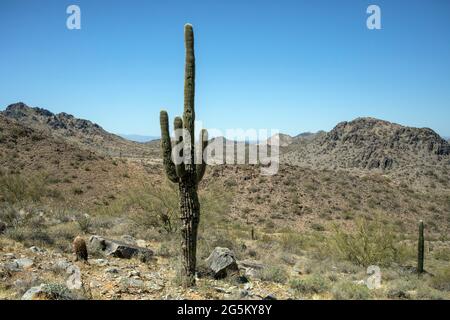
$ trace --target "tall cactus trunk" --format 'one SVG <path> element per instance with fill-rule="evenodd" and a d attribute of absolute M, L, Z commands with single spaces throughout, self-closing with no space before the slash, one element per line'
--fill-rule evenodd
<path fill-rule="evenodd" d="M 183 267 L 182 283 L 186 288 L 195 285 L 196 258 L 197 235 L 200 216 L 200 205 L 197 192 L 198 184 L 202 179 L 206 168 L 206 161 L 202 156 L 207 145 L 208 137 L 207 131 L 203 129 L 200 134 L 200 147 L 201 159 L 200 163 L 194 163 L 196 151 L 194 144 L 194 133 L 195 111 L 194 107 L 195 87 L 195 67 L 194 44 L 193 28 L 190 24 L 186 24 L 184 29 L 186 53 L 186 58 L 184 90 L 184 107 L 183 118 L 176 117 L 174 121 L 175 135 L 177 144 L 182 142 L 189 146 L 189 152 L 180 151 L 184 162 L 178 163 L 173 162 L 172 144 L 169 132 L 168 116 L 166 111 L 162 110 L 160 115 L 161 135 L 161 145 L 163 162 L 167 177 L 171 182 L 179 184 L 180 210 L 182 241 Z M 190 135 L 185 135 L 179 131 L 183 129 Z M 189 141 L 184 141 L 185 138 L 189 138 Z"/>
<path fill-rule="evenodd" d="M 182 279 L 183 277 L 183 285 L 186 287 L 194 286 L 195 282 L 196 258 L 197 237 L 200 214 L 200 206 L 197 194 L 197 188 L 195 183 L 183 182 L 179 182 L 180 206 L 182 225 L 181 229 L 182 235 L 183 272 Z"/>
<path fill-rule="evenodd" d="M 418 262 L 417 271 L 419 275 L 423 273 L 424 271 L 424 225 L 422 220 L 420 220 L 419 223 L 419 229 L 418 248 Z"/>

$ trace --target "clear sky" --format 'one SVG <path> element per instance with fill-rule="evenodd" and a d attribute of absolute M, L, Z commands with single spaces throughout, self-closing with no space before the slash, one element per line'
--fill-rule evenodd
<path fill-rule="evenodd" d="M 292 135 L 306 131 L 329 130 L 340 121 L 350 120 L 359 116 L 371 116 L 411 126 L 430 127 L 445 136 L 450 136 L 450 0 L 369 1 L 359 0 L 260 1 L 240 0 L 143 1 L 135 0 L 52 0 L 0 0 L 0 110 L 11 103 L 20 101 L 56 112 L 64 111 L 96 122 L 112 133 L 159 135 L 159 110 L 166 107 L 171 118 L 182 113 L 184 60 L 183 25 L 187 22 L 192 23 L 195 31 L 197 72 L 196 90 L 196 116 L 208 128 L 273 128 Z M 66 25 L 66 9 L 71 3 L 81 7 L 81 30 L 67 30 Z M 370 30 L 366 28 L 367 8 L 371 3 L 381 7 L 381 30 Z"/>

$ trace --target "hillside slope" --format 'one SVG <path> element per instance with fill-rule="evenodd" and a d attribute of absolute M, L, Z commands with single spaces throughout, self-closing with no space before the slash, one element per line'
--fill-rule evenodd
<path fill-rule="evenodd" d="M 152 149 L 147 147 L 148 145 L 127 140 L 117 135 L 108 132 L 97 124 L 88 120 L 75 118 L 74 116 L 63 112 L 55 114 L 45 109 L 36 107 L 31 107 L 21 102 L 8 106 L 1 114 L 7 118 L 16 120 L 30 128 L 66 139 L 71 142 L 80 146 L 104 155 L 134 157 L 144 157 L 148 156 L 152 153 Z"/>

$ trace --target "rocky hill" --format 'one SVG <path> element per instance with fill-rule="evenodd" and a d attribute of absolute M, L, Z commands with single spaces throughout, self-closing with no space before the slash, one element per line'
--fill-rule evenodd
<path fill-rule="evenodd" d="M 148 156 L 152 153 L 152 149 L 147 147 L 148 145 L 127 140 L 119 136 L 108 132 L 97 124 L 85 119 L 79 119 L 71 115 L 64 112 L 55 114 L 45 109 L 37 107 L 31 107 L 21 102 L 9 105 L 1 114 L 7 118 L 19 121 L 22 124 L 38 131 L 63 138 L 72 143 L 104 155 L 135 157 L 144 157 Z"/>
<path fill-rule="evenodd" d="M 450 159 L 450 145 L 431 129 L 406 127 L 385 121 L 372 118 L 359 118 L 349 122 L 340 122 L 331 132 L 319 134 L 290 150 L 283 157 L 283 161 L 297 165 L 306 165 L 318 168 L 348 168 L 390 170 L 400 169 L 406 166 L 417 166 L 448 163 Z"/>

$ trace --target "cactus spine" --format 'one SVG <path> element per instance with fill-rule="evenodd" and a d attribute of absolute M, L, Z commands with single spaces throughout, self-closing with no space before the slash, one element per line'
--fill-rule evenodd
<path fill-rule="evenodd" d="M 419 230 L 418 249 L 418 262 L 417 271 L 420 275 L 421 274 L 424 272 L 424 225 L 422 220 L 420 220 L 419 223 Z"/>
<path fill-rule="evenodd" d="M 166 111 L 162 110 L 160 114 L 161 138 L 161 144 L 163 163 L 167 177 L 171 182 L 178 183 L 180 200 L 179 204 L 181 221 L 183 265 L 183 285 L 187 287 L 195 285 L 196 253 L 197 236 L 200 214 L 200 204 L 198 199 L 197 188 L 205 172 L 206 164 L 203 158 L 203 152 L 206 147 L 208 138 L 207 131 L 203 129 L 200 134 L 200 149 L 202 157 L 199 164 L 194 164 L 195 155 L 196 151 L 194 147 L 194 130 L 195 112 L 194 107 L 195 85 L 195 71 L 194 38 L 192 25 L 186 24 L 184 27 L 185 47 L 186 51 L 185 70 L 184 89 L 184 109 L 183 118 L 177 117 L 174 120 L 174 126 L 176 138 L 176 143 L 183 142 L 188 145 L 187 154 L 183 154 L 183 150 L 181 150 L 179 155 L 183 157 L 184 161 L 180 164 L 175 164 L 172 158 L 172 146 L 169 131 L 168 116 Z M 183 131 L 177 129 L 185 129 L 185 134 L 179 132 Z M 183 141 L 188 138 L 190 141 Z"/>

